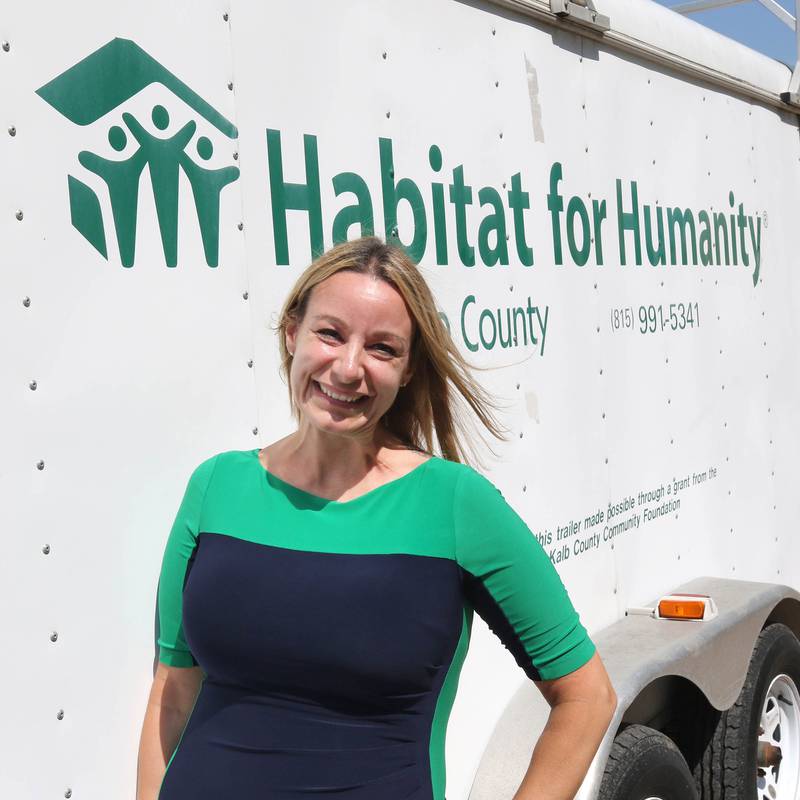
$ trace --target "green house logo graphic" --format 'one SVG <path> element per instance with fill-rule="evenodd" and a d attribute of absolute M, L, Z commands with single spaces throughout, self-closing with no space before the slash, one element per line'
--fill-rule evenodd
<path fill-rule="evenodd" d="M 78 155 L 78 161 L 85 169 L 101 178 L 106 185 L 121 262 L 126 268 L 134 265 L 140 177 L 146 167 L 149 172 L 165 261 L 169 268 L 177 265 L 179 177 L 181 169 L 190 183 L 207 265 L 218 266 L 220 196 L 223 189 L 239 177 L 239 169 L 231 166 L 211 170 L 200 163 L 210 159 L 214 150 L 213 142 L 206 136 L 195 137 L 198 124 L 193 119 L 178 130 L 172 130 L 169 110 L 157 103 L 151 110 L 151 123 L 162 135 L 150 133 L 130 112 L 122 111 L 122 124 L 112 124 L 107 133 L 109 144 L 114 151 L 121 152 L 135 142 L 136 150 L 125 159 L 107 158 L 84 149 Z M 238 135 L 236 127 L 185 84 L 131 40 L 116 38 L 38 89 L 36 93 L 71 122 L 81 126 L 90 125 L 125 103 L 150 84 L 160 84 L 226 137 L 233 140 Z M 68 175 L 69 204 L 72 224 L 104 258 L 108 258 L 106 233 L 98 197 L 92 188 L 73 175 Z"/>

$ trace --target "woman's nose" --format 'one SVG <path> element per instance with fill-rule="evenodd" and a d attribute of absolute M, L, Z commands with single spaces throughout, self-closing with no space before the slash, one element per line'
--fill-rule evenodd
<path fill-rule="evenodd" d="M 334 366 L 334 371 L 337 379 L 344 383 L 351 383 L 361 379 L 363 375 L 363 367 L 362 363 L 363 349 L 358 343 L 348 343 L 348 345 L 340 349 L 340 356 L 336 360 Z"/>

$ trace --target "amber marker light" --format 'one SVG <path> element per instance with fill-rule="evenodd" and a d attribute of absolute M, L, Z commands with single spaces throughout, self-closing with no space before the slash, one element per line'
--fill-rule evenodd
<path fill-rule="evenodd" d="M 685 594 L 673 594 L 660 598 L 657 609 L 657 617 L 664 619 L 687 620 L 706 620 L 716 615 L 716 609 L 710 596 Z"/>
<path fill-rule="evenodd" d="M 646 616 L 656 619 L 677 620 L 708 621 L 715 618 L 718 613 L 716 605 L 712 597 L 707 595 L 680 593 L 674 593 L 661 597 L 653 607 L 630 607 L 626 609 L 626 616 Z"/>

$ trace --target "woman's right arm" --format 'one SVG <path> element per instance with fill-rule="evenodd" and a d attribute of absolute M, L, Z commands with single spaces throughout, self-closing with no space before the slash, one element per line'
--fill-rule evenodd
<path fill-rule="evenodd" d="M 145 714 L 140 740 L 138 758 L 136 800 L 157 800 L 167 765 L 178 743 L 195 703 L 204 676 L 200 667 L 173 667 L 159 662 L 154 676 Z"/>

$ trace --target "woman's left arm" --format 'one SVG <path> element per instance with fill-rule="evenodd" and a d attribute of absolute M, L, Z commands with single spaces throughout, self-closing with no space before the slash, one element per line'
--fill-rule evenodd
<path fill-rule="evenodd" d="M 612 718 L 617 704 L 617 698 L 599 655 L 595 653 L 587 663 L 569 674 L 551 680 L 535 681 L 551 708 L 548 721 L 533 751 L 530 764 L 513 800 L 572 800 L 583 780 Z"/>

